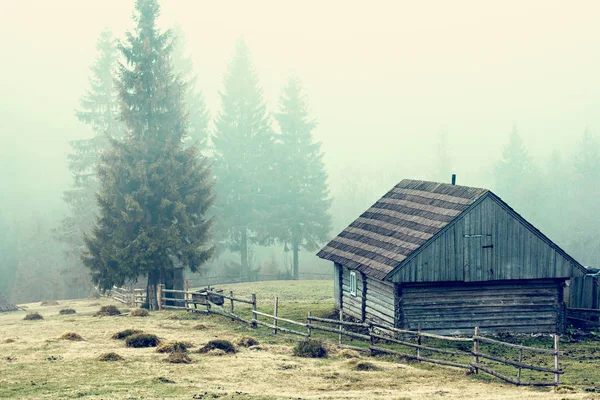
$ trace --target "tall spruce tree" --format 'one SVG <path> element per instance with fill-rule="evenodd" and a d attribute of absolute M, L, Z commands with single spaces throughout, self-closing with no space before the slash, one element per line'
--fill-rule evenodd
<path fill-rule="evenodd" d="M 309 117 L 308 106 L 299 79 L 291 78 L 287 83 L 280 100 L 279 112 L 275 116 L 280 129 L 277 151 L 277 182 L 279 194 L 275 208 L 278 214 L 273 219 L 276 223 L 275 236 L 286 245 L 290 244 L 293 255 L 292 275 L 295 280 L 299 278 L 299 250 L 303 248 L 310 251 L 315 249 L 328 238 L 332 223 L 329 211 L 331 203 L 320 143 L 314 141 L 312 133 L 317 123 Z"/>
<path fill-rule="evenodd" d="M 173 68 L 175 73 L 179 74 L 185 86 L 184 103 L 188 121 L 188 127 L 187 134 L 190 144 L 197 144 L 199 149 L 202 153 L 206 153 L 208 146 L 209 126 L 210 116 L 204 99 L 203 92 L 197 88 L 198 75 L 194 71 L 194 66 L 191 56 L 186 53 L 186 40 L 185 35 L 180 25 L 176 24 L 173 30 L 173 34 L 176 39 L 173 50 L 172 57 Z"/>
<path fill-rule="evenodd" d="M 222 109 L 215 123 L 215 133 L 212 138 L 214 154 L 217 199 L 215 207 L 220 233 L 231 250 L 240 253 L 241 276 L 247 277 L 249 272 L 249 245 L 254 242 L 260 242 L 266 238 L 273 200 L 273 135 L 262 92 L 246 44 L 241 40 L 236 43 L 234 59 L 230 63 L 223 82 L 225 90 L 220 93 Z"/>
<path fill-rule="evenodd" d="M 187 125 L 183 102 L 185 87 L 170 65 L 173 43 L 170 31 L 163 32 L 156 27 L 155 21 L 159 14 L 159 6 L 156 0 L 136 0 L 134 18 L 136 28 L 119 47 L 126 61 L 120 65 L 118 84 L 120 90 L 121 108 L 120 116 L 127 126 L 127 133 L 123 141 L 111 139 L 112 150 L 102 155 L 98 173 L 101 185 L 98 196 L 99 216 L 91 234 L 85 238 L 87 251 L 83 258 L 85 264 L 91 269 L 93 281 L 105 290 L 143 275 L 147 277 L 147 307 L 157 308 L 156 287 L 160 283 L 173 284 L 173 276 L 186 267 L 195 272 L 211 257 L 214 248 L 207 245 L 211 220 L 205 216 L 213 201 L 211 172 L 195 146 L 184 148 L 183 142 Z"/>
<path fill-rule="evenodd" d="M 68 208 L 67 214 L 56 231 L 59 240 L 67 246 L 64 275 L 75 291 L 73 296 L 80 296 L 90 289 L 91 284 L 89 272 L 81 263 L 81 257 L 84 247 L 83 234 L 90 232 L 94 222 L 94 216 L 97 209 L 95 194 L 100 187 L 95 174 L 100 155 L 110 148 L 109 137 L 121 138 L 124 133 L 124 125 L 118 120 L 119 106 L 118 92 L 115 82 L 118 59 L 117 43 L 110 30 L 106 29 L 101 32 L 96 46 L 98 56 L 91 68 L 91 75 L 89 79 L 90 88 L 80 101 L 80 109 L 75 113 L 78 120 L 91 127 L 93 137 L 71 141 L 72 151 L 68 158 L 68 166 L 73 178 L 72 186 L 62 194 Z"/>
<path fill-rule="evenodd" d="M 538 184 L 542 178 L 542 175 L 532 160 L 515 125 L 512 131 L 509 140 L 502 153 L 502 160 L 497 163 L 494 172 L 495 182 L 497 194 L 517 209 L 523 216 L 534 224 L 538 222 L 540 198 L 541 194 Z"/>

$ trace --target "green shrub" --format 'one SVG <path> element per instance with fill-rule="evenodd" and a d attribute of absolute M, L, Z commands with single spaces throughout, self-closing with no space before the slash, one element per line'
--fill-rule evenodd
<path fill-rule="evenodd" d="M 236 351 L 235 346 L 231 342 L 227 340 L 223 340 L 219 339 L 220 340 L 211 340 L 198 351 L 201 353 L 207 353 L 212 350 L 218 349 L 223 351 L 226 353 L 235 353 Z"/>
<path fill-rule="evenodd" d="M 320 340 L 309 339 L 298 343 L 293 350 L 293 354 L 298 357 L 317 358 L 323 358 L 327 357 L 327 351 L 323 344 Z"/>
<path fill-rule="evenodd" d="M 65 315 L 76 314 L 76 311 L 74 309 L 70 308 L 64 308 L 66 309 L 61 309 L 59 312 L 60 315 Z"/>
<path fill-rule="evenodd" d="M 105 353 L 99 356 L 97 360 L 104 362 L 111 362 L 124 360 L 124 358 L 118 354 L 113 352 L 108 352 L 110 353 Z"/>
<path fill-rule="evenodd" d="M 189 348 L 193 347 L 192 343 L 186 342 L 177 341 L 175 342 L 169 342 L 161 344 L 157 349 L 157 353 L 183 353 L 187 352 Z"/>
<path fill-rule="evenodd" d="M 188 364 L 192 362 L 192 359 L 186 354 L 182 352 L 174 352 L 176 353 L 171 353 L 166 357 L 164 361 L 166 362 L 180 364 Z"/>
<path fill-rule="evenodd" d="M 42 320 L 44 319 L 42 315 L 41 315 L 37 312 L 33 312 L 35 313 L 28 313 L 24 318 L 24 320 Z"/>
<path fill-rule="evenodd" d="M 130 313 L 130 316 L 137 317 L 145 317 L 149 316 L 149 314 L 148 310 L 140 308 L 135 308 L 137 309 L 133 309 Z"/>
<path fill-rule="evenodd" d="M 99 311 L 94 315 L 98 316 L 110 316 L 121 315 L 121 311 L 114 305 L 109 305 L 107 306 L 102 306 Z"/>
<path fill-rule="evenodd" d="M 142 333 L 138 333 L 127 337 L 126 342 L 125 341 L 127 347 L 137 348 L 154 347 L 159 346 L 160 342 L 159 338 L 154 334 Z"/>
<path fill-rule="evenodd" d="M 259 343 L 255 338 L 248 336 L 244 336 L 239 339 L 236 343 L 239 346 L 246 347 L 250 347 L 258 345 Z"/>
<path fill-rule="evenodd" d="M 125 339 L 130 336 L 141 333 L 143 332 L 140 330 L 131 329 L 127 329 L 113 334 L 112 339 L 120 340 Z"/>
<path fill-rule="evenodd" d="M 66 332 L 59 338 L 62 340 L 79 341 L 83 341 L 84 339 L 78 334 L 74 332 Z"/>

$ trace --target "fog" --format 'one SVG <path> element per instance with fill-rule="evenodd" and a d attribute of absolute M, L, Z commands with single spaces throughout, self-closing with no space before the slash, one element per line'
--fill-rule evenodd
<path fill-rule="evenodd" d="M 167 29 L 180 23 L 211 115 L 220 109 L 219 91 L 237 39 L 243 38 L 250 49 L 270 112 L 274 111 L 287 77 L 297 76 L 302 80 L 313 118 L 319 122 L 313 136 L 321 142 L 333 197 L 334 235 L 387 190 L 402 178 L 448 180 L 456 172 L 459 184 L 496 189 L 492 174 L 515 125 L 534 163 L 545 165 L 555 150 L 569 160 L 586 129 L 593 134 L 600 131 L 600 55 L 599 2 L 509 1 L 494 4 L 480 1 L 425 2 L 394 2 L 302 1 L 205 2 L 180 0 L 161 2 L 160 27 Z M 0 66 L 0 203 L 2 214 L 22 223 L 34 215 L 43 215 L 50 225 L 60 220 L 64 207 L 61 195 L 72 180 L 66 165 L 69 141 L 91 136 L 91 129 L 77 121 L 73 114 L 88 86 L 89 68 L 96 56 L 95 42 L 103 28 L 108 27 L 120 38 L 132 25 L 133 1 L 115 0 L 42 0 L 3 1 L 0 17 L 0 47 L 4 52 Z M 450 168 L 439 173 L 439 142 L 445 132 Z M 350 196 L 359 198 L 352 205 Z"/>

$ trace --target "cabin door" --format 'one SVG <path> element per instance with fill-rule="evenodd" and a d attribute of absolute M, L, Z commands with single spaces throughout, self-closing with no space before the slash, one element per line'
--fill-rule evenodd
<path fill-rule="evenodd" d="M 492 234 L 464 234 L 464 240 L 463 263 L 463 279 L 465 282 L 476 281 L 480 281 L 493 279 L 493 249 Z"/>

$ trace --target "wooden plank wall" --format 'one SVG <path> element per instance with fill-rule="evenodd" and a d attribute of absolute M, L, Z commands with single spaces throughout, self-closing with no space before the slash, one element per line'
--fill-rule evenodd
<path fill-rule="evenodd" d="M 364 289 L 364 283 L 362 274 L 356 270 L 357 282 L 357 292 L 355 297 L 350 292 L 350 270 L 342 266 L 342 284 L 341 303 L 344 313 L 353 317 L 361 321 L 364 319 L 363 297 Z"/>
<path fill-rule="evenodd" d="M 378 280 L 367 276 L 365 280 L 366 282 L 366 290 L 365 313 L 366 319 L 370 320 L 391 326 L 395 326 L 396 303 L 395 292 L 395 287 L 393 283 Z"/>
<path fill-rule="evenodd" d="M 334 305 L 337 310 L 341 309 L 342 289 L 342 268 L 343 268 L 340 264 L 334 263 Z"/>
<path fill-rule="evenodd" d="M 423 330 L 444 334 L 472 334 L 474 327 L 479 326 L 482 333 L 553 333 L 562 330 L 562 292 L 563 280 L 529 280 L 511 282 L 444 285 L 403 285 L 400 303 L 402 318 L 400 326 L 405 329 L 416 330 L 421 322 Z"/>
<path fill-rule="evenodd" d="M 395 283 L 426 282 L 478 281 L 560 278 L 573 275 L 573 264 L 553 247 L 529 229 L 517 219 L 500 203 L 493 198 L 488 197 L 459 219 L 448 229 L 413 258 L 390 278 Z M 481 237 L 468 238 L 464 235 L 486 235 Z M 484 245 L 493 245 L 493 248 L 483 248 Z"/>
<path fill-rule="evenodd" d="M 588 275 L 583 277 L 572 278 L 570 283 L 569 294 L 569 307 L 574 308 L 600 308 L 600 287 L 598 278 L 593 276 Z"/>

